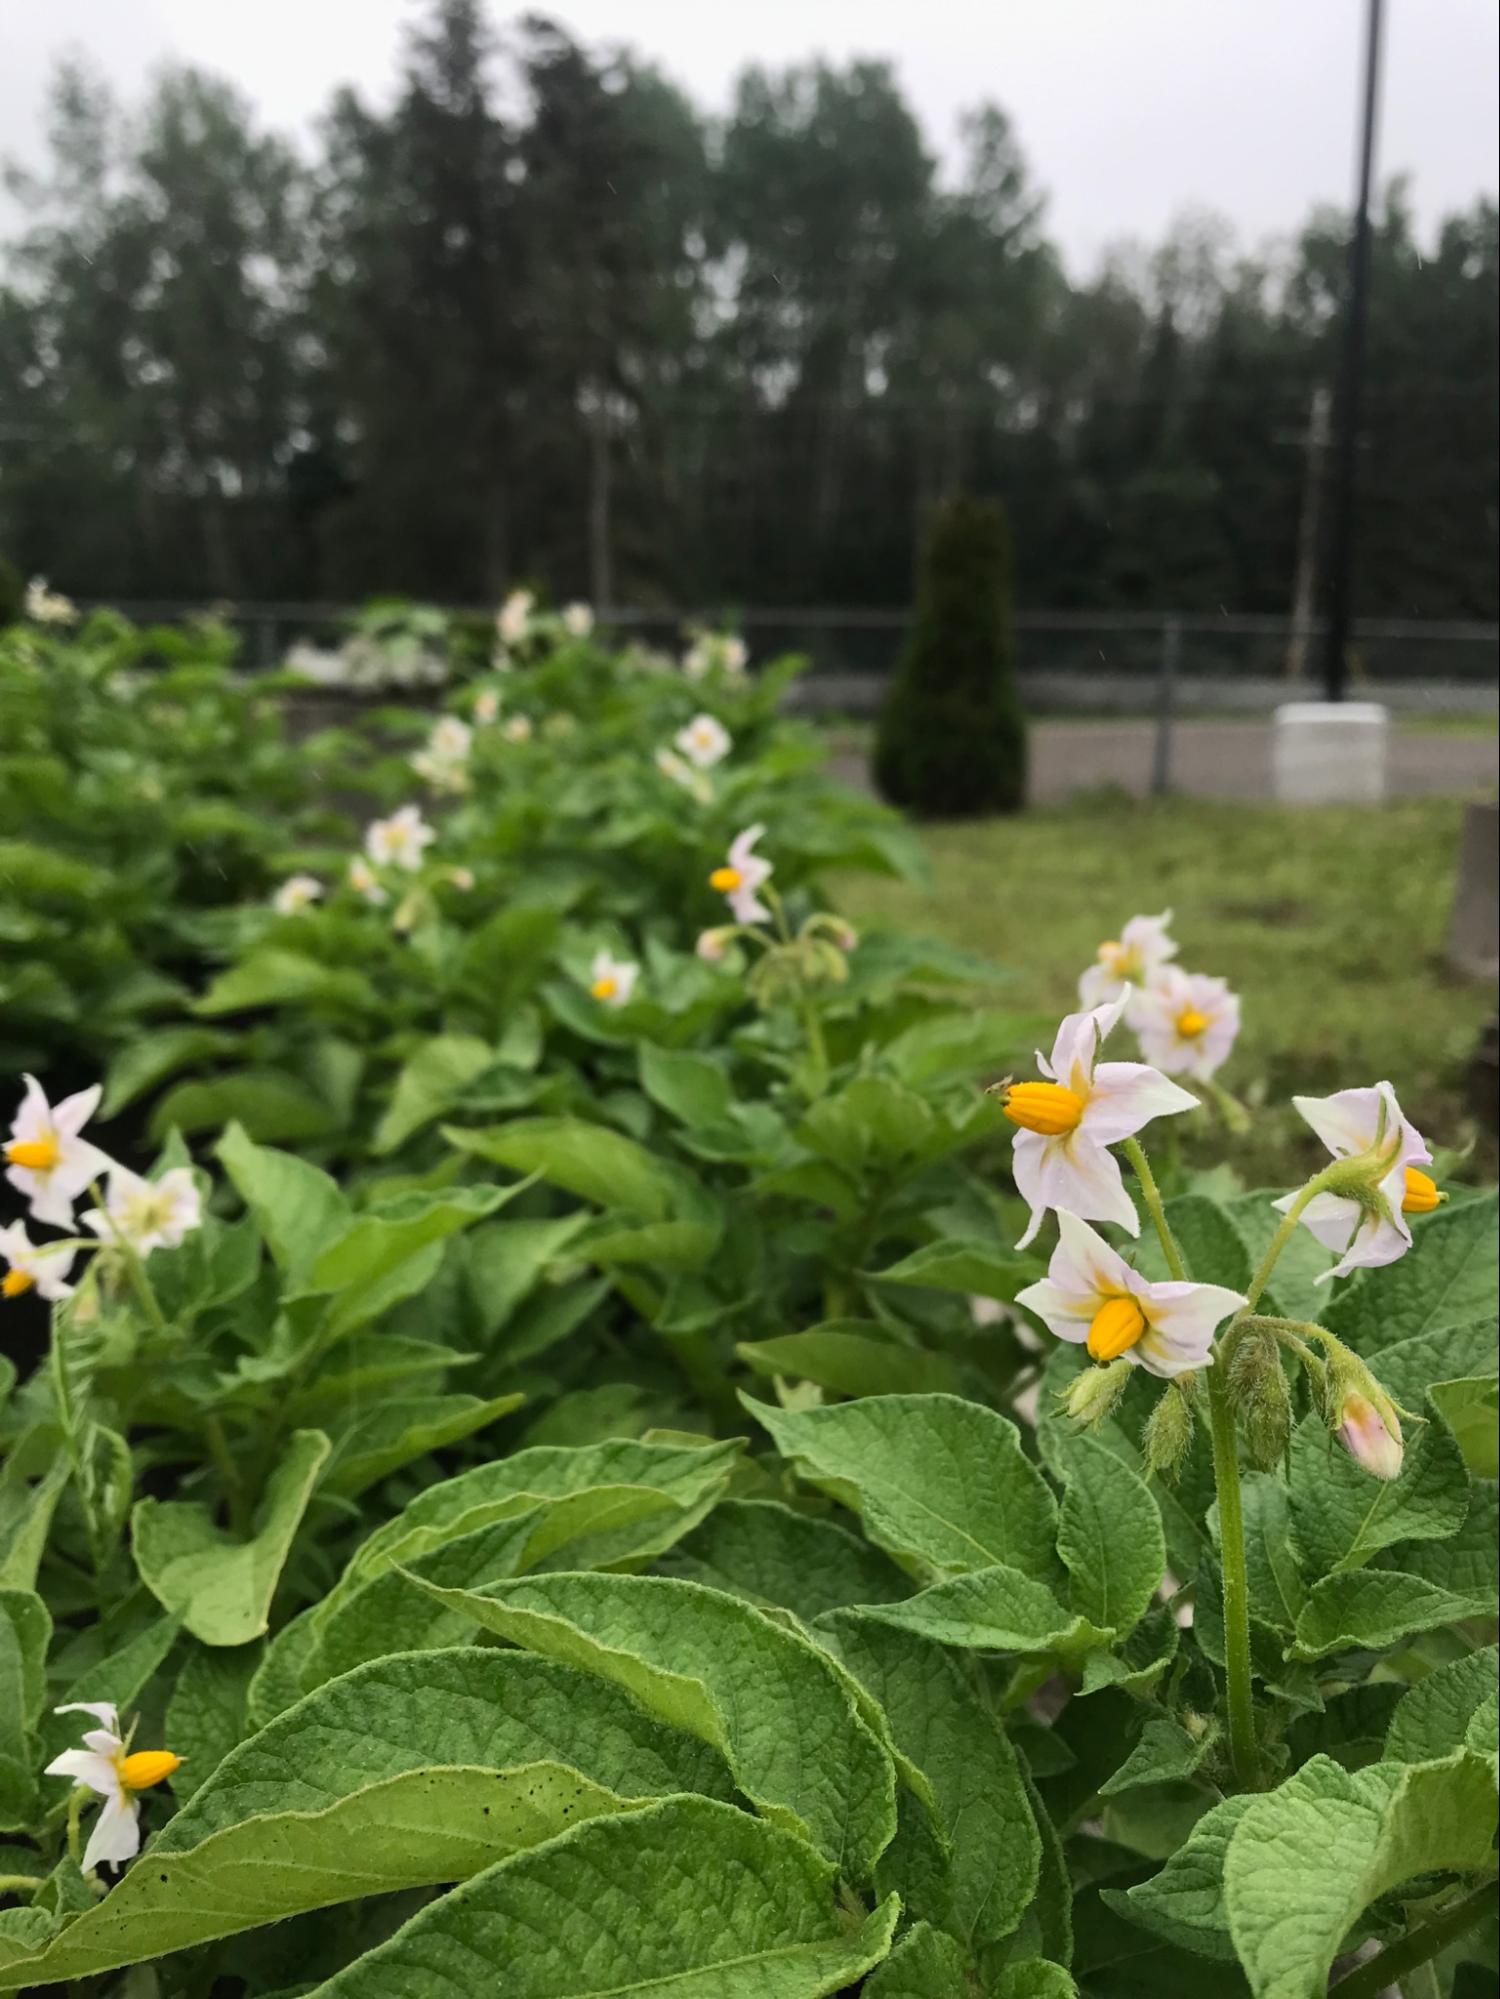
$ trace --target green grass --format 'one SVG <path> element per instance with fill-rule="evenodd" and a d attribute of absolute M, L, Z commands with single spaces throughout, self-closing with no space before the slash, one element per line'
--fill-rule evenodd
<path fill-rule="evenodd" d="M 1018 998 L 1058 1016 L 1076 1006 L 1076 976 L 1131 914 L 1171 908 L 1184 967 L 1225 976 L 1243 997 L 1242 1039 L 1218 1080 L 1256 1107 L 1252 1134 L 1227 1144 L 1248 1184 L 1287 1183 L 1316 1162 L 1320 1149 L 1286 1102 L 1294 1092 L 1316 1094 L 1389 1077 L 1406 1111 L 1437 1149 L 1476 1143 L 1463 1177 L 1494 1177 L 1495 1141 L 1476 1121 L 1465 1074 L 1483 1022 L 1496 1005 L 1494 987 L 1466 981 L 1448 969 L 1441 954 L 1453 892 L 1462 800 L 1411 798 L 1380 808 L 1303 808 L 1178 799 L 1147 804 L 1100 794 L 1002 821 L 935 827 L 925 835 L 933 879 L 927 889 L 886 882 L 850 884 L 843 898 L 852 916 L 891 918 L 980 950 L 1014 972 Z M 1225 1143 L 1207 1135 L 1189 1148 L 1202 1164 Z"/>

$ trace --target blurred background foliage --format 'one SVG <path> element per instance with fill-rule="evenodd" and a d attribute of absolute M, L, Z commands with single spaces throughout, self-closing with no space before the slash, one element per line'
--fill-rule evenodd
<path fill-rule="evenodd" d="M 1330 376 L 1346 226 L 1337 211 L 1314 212 L 1296 240 L 1247 255 L 1212 217 L 1188 218 L 1156 249 L 1121 250 L 1089 282 L 1071 282 L 1047 234 L 1042 195 L 1002 110 L 982 103 L 966 123 L 963 171 L 948 182 L 887 64 L 746 69 L 726 120 L 708 118 L 635 55 L 587 50 L 535 16 L 491 34 L 476 0 L 433 0 L 388 110 L 339 93 L 306 154 L 267 131 L 232 85 L 193 69 L 170 69 L 130 108 L 78 66 L 56 74 L 47 165 L 11 178 L 21 218 L 0 262 L 0 552 L 90 598 L 356 598 L 378 588 L 456 602 L 491 601 L 516 577 L 613 604 L 901 604 L 930 500 L 962 486 L 1010 504 L 1021 605 L 1284 611 L 1290 595 L 1311 399 Z M 1357 601 L 1362 615 L 1495 617 L 1497 209 L 1482 199 L 1421 242 L 1398 182 L 1377 216 Z"/>

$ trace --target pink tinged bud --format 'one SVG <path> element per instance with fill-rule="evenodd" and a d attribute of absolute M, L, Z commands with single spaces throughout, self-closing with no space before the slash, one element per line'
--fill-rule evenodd
<path fill-rule="evenodd" d="M 1337 1435 L 1344 1446 L 1364 1470 L 1379 1478 L 1393 1480 L 1399 1476 L 1403 1462 L 1403 1446 L 1398 1427 L 1393 1431 L 1374 1404 L 1357 1391 L 1352 1391 L 1344 1398 Z"/>

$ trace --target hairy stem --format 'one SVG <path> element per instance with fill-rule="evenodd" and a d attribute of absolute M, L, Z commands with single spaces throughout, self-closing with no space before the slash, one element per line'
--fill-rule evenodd
<path fill-rule="evenodd" d="M 1219 1356 L 1206 1373 L 1219 1527 L 1225 1637 L 1229 1744 L 1232 1768 L 1240 1788 L 1253 1788 L 1259 1780 L 1252 1698 L 1248 1579 L 1237 1437 L 1221 1343 Z M 1189 1274 L 1172 1232 L 1147 1158 L 1137 1139 L 1129 1138 L 1122 1147 L 1135 1172 L 1173 1279 L 1184 1280 Z"/>
<path fill-rule="evenodd" d="M 1253 1788 L 1259 1780 L 1252 1698 L 1248 1575 L 1237 1435 L 1224 1367 L 1217 1363 L 1206 1370 L 1213 1461 L 1218 1512 L 1223 1594 L 1229 1744 L 1232 1768 L 1240 1788 Z"/>
<path fill-rule="evenodd" d="M 1167 1219 L 1161 1195 L 1147 1157 L 1137 1139 L 1130 1137 L 1123 1141 L 1122 1149 L 1129 1160 L 1140 1184 L 1143 1197 L 1159 1238 L 1171 1277 L 1175 1280 L 1184 1280 L 1187 1276 L 1186 1266 Z"/>
<path fill-rule="evenodd" d="M 1494 1907 L 1495 1882 L 1487 1880 L 1351 1971 L 1332 1988 L 1332 1999 L 1376 1999 L 1398 1979 L 1426 1963 L 1485 1919 Z"/>

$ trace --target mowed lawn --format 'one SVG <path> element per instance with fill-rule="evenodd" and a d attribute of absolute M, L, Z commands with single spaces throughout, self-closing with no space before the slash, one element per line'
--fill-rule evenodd
<path fill-rule="evenodd" d="M 1475 1117 L 1467 1071 L 1483 1024 L 1496 1005 L 1494 985 L 1463 980 L 1445 965 L 1443 947 L 1453 894 L 1462 801 L 1412 798 L 1380 808 L 1291 808 L 1185 799 L 1140 803 L 1111 795 L 1094 795 L 1006 820 L 931 827 L 924 836 L 932 872 L 928 887 L 851 879 L 840 898 L 854 918 L 889 917 L 980 951 L 1014 972 L 1017 999 L 1058 1015 L 1075 1007 L 1077 974 L 1132 913 L 1171 910 L 1185 968 L 1226 976 L 1242 996 L 1244 1025 L 1238 1047 L 1219 1079 L 1256 1110 L 1253 1132 L 1228 1146 L 1248 1184 L 1285 1182 L 1319 1158 L 1319 1147 L 1285 1104 L 1293 1092 L 1318 1094 L 1387 1077 L 1433 1147 L 1475 1146 L 1461 1177 L 1494 1178 L 1496 1143 Z M 1221 1138 L 1190 1140 L 1190 1158 L 1222 1150 Z"/>

